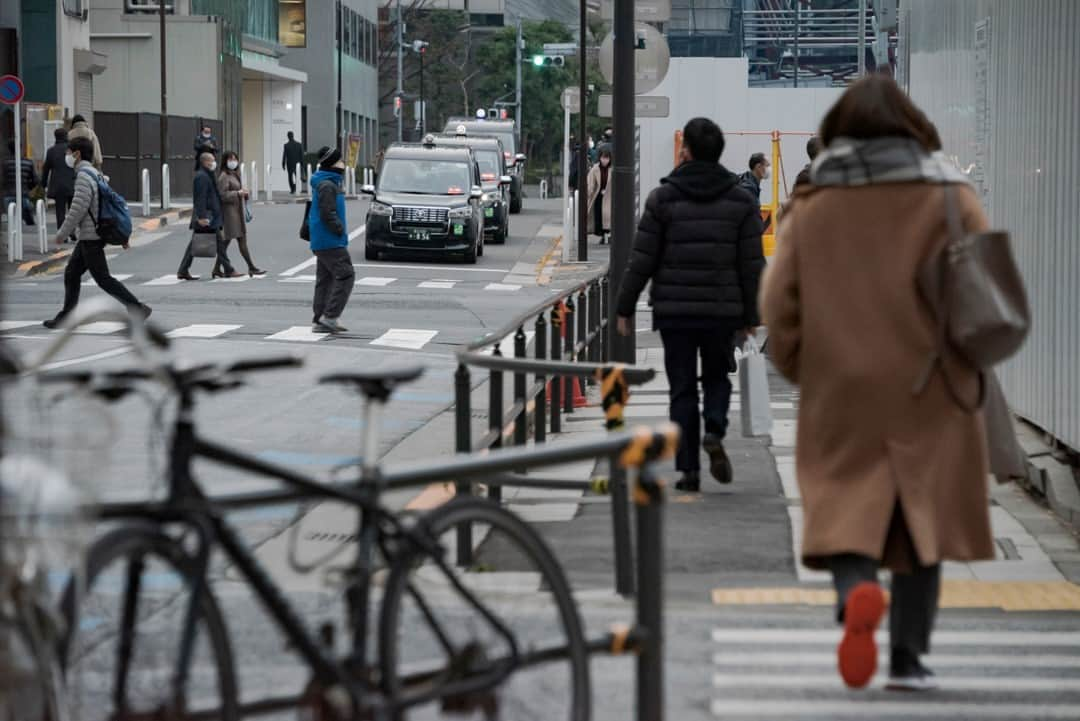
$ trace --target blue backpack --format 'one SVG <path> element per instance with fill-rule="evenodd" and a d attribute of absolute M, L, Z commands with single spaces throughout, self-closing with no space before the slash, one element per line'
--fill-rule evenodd
<path fill-rule="evenodd" d="M 98 191 L 98 211 L 96 216 L 90 211 L 91 219 L 94 223 L 99 239 L 110 245 L 123 245 L 129 242 L 132 232 L 132 223 L 130 213 L 125 199 L 111 188 L 101 175 L 86 169 L 79 171 L 88 175 L 96 182 Z"/>

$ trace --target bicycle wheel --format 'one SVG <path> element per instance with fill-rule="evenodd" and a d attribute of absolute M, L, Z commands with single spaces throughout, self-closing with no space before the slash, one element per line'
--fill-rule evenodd
<path fill-rule="evenodd" d="M 588 655 L 577 608 L 559 563 L 537 532 L 514 514 L 482 498 L 459 498 L 427 514 L 421 522 L 437 543 L 451 576 L 424 549 L 412 548 L 393 560 L 387 579 L 380 618 L 379 655 L 382 688 L 392 700 L 416 707 L 408 712 L 408 719 L 437 719 L 471 713 L 482 718 L 521 721 L 530 719 L 588 721 L 592 712 Z M 468 569 L 455 566 L 454 547 L 458 529 L 465 524 L 473 524 L 474 562 Z M 496 688 L 490 681 L 492 675 L 506 677 Z M 469 681 L 484 688 L 462 689 Z"/>
<path fill-rule="evenodd" d="M 224 621 L 214 596 L 205 588 L 196 596 L 191 591 L 198 577 L 197 564 L 178 541 L 150 525 L 130 525 L 113 530 L 97 540 L 87 554 L 83 588 L 74 577 L 65 590 L 61 608 L 69 629 L 61 645 L 60 657 L 65 669 L 69 699 L 79 721 L 110 720 L 214 718 L 229 721 L 239 720 L 238 697 L 231 650 Z M 189 646 L 186 663 L 182 661 L 185 645 Z"/>
<path fill-rule="evenodd" d="M 0 721 L 62 721 L 66 718 L 62 685 L 62 677 L 53 648 L 41 647 L 50 635 L 45 615 L 37 609 L 21 609 L 13 619 L 0 616 Z"/>

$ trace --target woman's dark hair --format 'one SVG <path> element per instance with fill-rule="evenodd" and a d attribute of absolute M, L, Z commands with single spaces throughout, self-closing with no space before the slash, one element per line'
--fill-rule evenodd
<path fill-rule="evenodd" d="M 68 140 L 68 149 L 72 151 L 79 151 L 81 160 L 93 163 L 95 161 L 93 144 L 90 138 L 80 137 Z"/>
<path fill-rule="evenodd" d="M 86 122 L 84 116 L 80 114 L 77 114 L 73 116 L 71 120 L 72 124 L 79 122 Z"/>
<path fill-rule="evenodd" d="M 613 158 L 613 154 L 611 149 L 607 147 L 600 148 L 597 158 L 605 157 Z"/>
<path fill-rule="evenodd" d="M 838 137 L 847 137 L 864 140 L 890 136 L 911 138 L 916 141 L 928 152 L 941 150 L 941 141 L 936 129 L 924 113 L 917 107 L 891 77 L 881 74 L 871 74 L 854 83 L 829 110 L 823 119 L 819 134 L 826 148 Z"/>
<path fill-rule="evenodd" d="M 235 159 L 239 162 L 239 155 L 234 151 L 227 151 L 222 155 L 221 162 L 221 172 L 230 172 L 227 166 L 228 161 L 231 159 Z M 234 172 L 239 173 L 239 168 Z"/>

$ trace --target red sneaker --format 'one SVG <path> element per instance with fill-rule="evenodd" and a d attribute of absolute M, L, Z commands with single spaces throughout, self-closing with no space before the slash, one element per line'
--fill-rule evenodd
<path fill-rule="evenodd" d="M 862 688 L 868 684 L 876 672 L 878 652 L 874 636 L 885 609 L 885 598 L 881 587 L 876 583 L 864 582 L 857 585 L 849 592 L 844 609 L 844 635 L 837 649 L 838 669 L 846 685 L 851 688 Z"/>

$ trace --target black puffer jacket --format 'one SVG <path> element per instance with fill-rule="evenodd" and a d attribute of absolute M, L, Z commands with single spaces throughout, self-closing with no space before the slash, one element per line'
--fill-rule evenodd
<path fill-rule="evenodd" d="M 759 279 L 765 264 L 762 248 L 762 224 L 756 203 L 738 184 L 738 177 L 719 164 L 703 162 L 689 162 L 680 166 L 650 194 L 635 239 L 628 268 L 620 289 L 617 307 L 620 316 L 632 317 L 639 296 L 650 279 L 655 329 L 692 328 L 736 325 L 743 328 L 760 324 L 757 305 Z"/>

